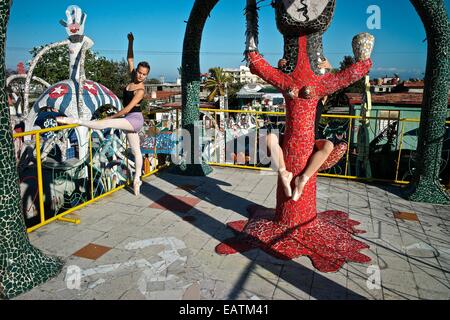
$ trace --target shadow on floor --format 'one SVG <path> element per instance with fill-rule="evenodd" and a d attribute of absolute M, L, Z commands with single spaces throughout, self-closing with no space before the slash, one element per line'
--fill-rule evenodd
<path fill-rule="evenodd" d="M 264 268 L 291 285 L 301 290 L 315 299 L 356 299 L 365 300 L 367 298 L 325 277 L 317 271 L 311 270 L 294 261 L 277 260 L 274 257 L 271 262 L 264 261 L 260 261 L 254 257 L 254 250 L 242 253 L 252 263 L 243 271 L 239 280 L 230 294 L 227 298 L 231 300 L 236 299 L 243 288 L 250 274 L 256 265 Z M 163 172 L 157 175 L 161 179 L 175 186 L 182 187 L 191 195 L 205 201 L 217 207 L 231 210 L 239 213 L 244 217 L 249 217 L 245 208 L 251 205 L 258 205 L 253 202 L 235 195 L 220 188 L 222 186 L 231 186 L 229 183 L 209 177 L 190 177 L 178 176 Z M 173 213 L 181 218 L 194 217 L 195 219 L 189 222 L 198 229 L 208 234 L 213 238 L 220 242 L 232 236 L 231 232 L 227 234 L 227 229 L 226 225 L 198 209 L 194 207 L 187 213 L 172 211 Z M 144 183 L 141 189 L 142 195 L 157 203 L 161 198 L 163 193 L 166 201 L 170 201 L 173 205 L 181 201 L 173 195 L 166 194 L 160 189 L 151 185 L 151 183 Z M 295 276 L 290 272 L 284 272 L 288 269 L 295 269 Z M 318 285 L 312 288 L 313 282 Z M 191 186 L 186 189 L 186 185 Z M 179 203 L 180 207 L 184 204 Z"/>

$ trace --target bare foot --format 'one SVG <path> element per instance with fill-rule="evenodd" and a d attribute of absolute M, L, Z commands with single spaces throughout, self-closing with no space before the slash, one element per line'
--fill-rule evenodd
<path fill-rule="evenodd" d="M 301 175 L 295 179 L 295 189 L 293 193 L 292 200 L 294 201 L 298 201 L 300 198 L 303 192 L 303 190 L 305 186 L 309 179 L 309 177 L 304 175 Z"/>
<path fill-rule="evenodd" d="M 286 196 L 288 197 L 292 197 L 291 180 L 292 182 L 293 175 L 292 173 L 284 169 L 285 170 L 280 170 L 279 172 L 281 180 L 284 190 Z"/>
<path fill-rule="evenodd" d="M 56 121 L 60 124 L 68 125 L 75 124 L 79 124 L 79 119 L 78 119 L 71 117 L 56 117 Z"/>
<path fill-rule="evenodd" d="M 133 183 L 133 187 L 134 193 L 137 197 L 140 193 L 140 186 L 142 185 L 142 181 L 139 179 L 135 179 Z"/>

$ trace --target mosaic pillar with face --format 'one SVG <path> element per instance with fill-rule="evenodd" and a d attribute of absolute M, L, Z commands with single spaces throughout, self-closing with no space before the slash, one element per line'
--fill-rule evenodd
<path fill-rule="evenodd" d="M 278 0 L 273 2 L 274 9 L 275 7 L 277 27 L 284 37 L 285 43 L 285 49 L 284 58 L 288 62 L 283 69 L 283 72 L 288 73 L 292 72 L 296 66 L 298 54 L 298 41 L 300 36 L 307 36 L 307 51 L 311 65 L 311 69 L 317 74 L 323 73 L 318 68 L 319 62 L 326 60 L 323 54 L 322 35 L 330 25 L 335 9 L 335 0 Z"/>
<path fill-rule="evenodd" d="M 248 0 L 247 15 L 247 58 L 252 72 L 277 88 L 283 93 L 286 101 L 286 129 L 282 147 L 287 170 L 294 174 L 291 186 L 294 190 L 294 179 L 302 174 L 314 150 L 315 140 L 314 125 L 318 100 L 350 85 L 367 74 L 372 64 L 369 58 L 373 45 L 373 37 L 367 34 L 360 35 L 354 40 L 355 64 L 336 74 L 326 73 L 318 68 L 319 63 L 325 59 L 323 55 L 322 35 L 331 23 L 335 7 L 335 0 L 276 0 L 272 2 L 276 13 L 276 25 L 284 38 L 284 58 L 288 63 L 281 69 L 274 68 L 258 53 L 256 32 L 258 28 L 251 25 L 256 19 L 256 0 Z M 270 217 L 270 211 L 256 207 L 251 210 L 252 218 L 248 221 L 236 221 L 228 225 L 235 230 L 244 233 L 245 237 L 229 239 L 216 248 L 217 253 L 228 254 L 259 246 L 264 250 L 280 258 L 287 259 L 294 258 L 300 255 L 309 255 L 318 269 L 322 271 L 336 271 L 348 260 L 362 262 L 367 262 L 371 260 L 357 251 L 368 246 L 352 238 L 352 234 L 358 231 L 352 228 L 356 223 L 348 218 L 347 213 L 332 211 L 316 214 L 316 174 L 307 183 L 299 200 L 295 201 L 286 196 L 282 183 L 278 182 L 276 211 L 274 216 Z M 339 252 L 333 249 L 343 244 L 346 249 Z"/>

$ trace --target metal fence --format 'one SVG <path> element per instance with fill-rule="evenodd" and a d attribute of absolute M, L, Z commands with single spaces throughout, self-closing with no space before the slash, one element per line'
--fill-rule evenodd
<path fill-rule="evenodd" d="M 56 220 L 79 224 L 80 219 L 66 216 L 83 207 L 126 187 L 130 183 L 134 165 L 134 161 L 128 149 L 125 134 L 119 130 L 83 130 L 76 125 L 56 127 L 14 134 L 23 208 L 29 233 Z M 319 125 L 320 137 L 347 144 L 347 152 L 336 165 L 319 176 L 369 181 L 379 181 L 401 184 L 409 184 L 414 173 L 419 119 L 377 118 L 355 116 L 324 114 Z M 266 136 L 268 126 L 282 130 L 285 124 L 285 112 L 268 112 L 201 109 L 200 140 L 203 156 L 211 165 L 256 170 L 271 170 L 270 161 L 265 154 L 260 152 L 259 146 Z M 169 155 L 180 152 L 177 142 L 179 135 L 174 132 L 180 128 L 180 111 L 175 109 L 150 113 L 141 135 L 141 147 L 144 157 L 143 178 L 154 174 L 170 164 Z M 447 122 L 441 165 L 441 182 L 450 187 L 450 172 L 448 163 L 450 158 L 450 122 Z"/>
<path fill-rule="evenodd" d="M 128 186 L 134 169 L 134 159 L 129 151 L 125 134 L 119 130 L 112 129 L 104 130 L 83 130 L 77 125 L 70 125 L 57 127 L 55 122 L 55 127 L 21 133 L 13 134 L 18 169 L 23 212 L 28 232 L 33 231 L 56 220 L 80 224 L 80 219 L 66 216 L 96 201 Z M 142 178 L 155 174 L 166 165 L 165 158 L 158 154 L 158 145 L 157 140 L 158 132 L 153 129 L 159 126 L 153 121 L 149 121 L 140 134 L 144 161 Z"/>
<path fill-rule="evenodd" d="M 327 114 L 323 114 L 319 126 L 319 138 L 331 140 L 336 143 L 347 143 L 347 152 L 335 166 L 328 170 L 318 174 L 322 176 L 367 181 L 376 181 L 400 184 L 409 184 L 416 169 L 416 152 L 418 135 L 419 119 L 368 117 Z M 259 155 L 258 146 L 266 133 L 265 128 L 270 127 L 283 129 L 285 118 L 285 112 L 236 111 L 232 110 L 201 109 L 203 121 L 203 131 L 204 135 L 202 143 L 204 155 L 211 165 L 232 167 L 261 170 L 271 170 L 269 165 Z M 440 178 L 442 183 L 450 187 L 450 168 L 448 164 L 450 157 L 450 120 L 446 125 L 446 132 L 442 154 Z M 242 140 L 245 135 L 246 141 Z"/>

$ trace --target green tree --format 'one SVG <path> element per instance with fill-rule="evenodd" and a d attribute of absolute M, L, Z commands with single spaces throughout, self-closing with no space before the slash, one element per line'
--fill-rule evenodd
<path fill-rule="evenodd" d="M 150 110 L 150 100 L 146 98 L 144 98 L 141 103 L 141 108 L 143 112 L 144 112 L 144 111 L 148 113 Z"/>
<path fill-rule="evenodd" d="M 33 75 L 41 78 L 48 82 L 48 83 L 53 84 L 58 82 L 69 78 L 69 61 L 68 48 L 64 46 L 60 46 L 52 49 L 42 56 L 35 69 Z M 45 46 L 38 46 L 29 51 L 32 55 L 33 59 Z M 88 60 L 89 53 L 86 53 L 86 60 Z"/>
<path fill-rule="evenodd" d="M 90 50 L 86 52 L 85 67 L 85 71 L 87 79 L 100 83 L 108 88 L 122 99 L 122 87 L 130 81 L 127 64 L 123 58 L 121 62 L 112 61 Z M 34 71 L 34 76 L 38 76 L 53 85 L 58 82 L 69 78 L 69 56 L 67 46 L 60 46 L 52 49 L 44 55 L 38 63 Z M 30 52 L 34 58 L 43 48 L 43 46 L 33 48 Z"/>
<path fill-rule="evenodd" d="M 365 91 L 365 82 L 364 77 L 347 88 L 343 90 L 343 92 L 350 93 L 361 93 Z M 341 71 L 354 64 L 357 62 L 354 57 L 350 56 L 344 56 L 343 60 L 340 63 L 340 69 Z"/>
<path fill-rule="evenodd" d="M 210 94 L 208 96 L 208 101 L 212 101 L 216 96 L 225 96 L 225 87 L 230 85 L 232 82 L 232 78 L 224 72 L 222 68 L 218 67 L 209 69 L 209 76 L 207 79 L 205 84 L 206 88 L 210 90 Z"/>
<path fill-rule="evenodd" d="M 231 83 L 228 87 L 228 105 L 229 109 L 237 109 L 239 102 L 237 98 L 237 94 L 241 89 L 244 85 L 245 84 L 239 83 Z"/>
<path fill-rule="evenodd" d="M 119 98 L 123 98 L 123 88 L 130 80 L 130 76 L 128 72 L 128 66 L 125 60 L 123 59 L 119 62 L 108 60 L 104 57 L 98 57 L 96 54 L 93 59 L 86 60 L 85 67 L 86 74 L 87 78 L 93 81 L 100 83 L 108 88 L 116 94 Z"/>
<path fill-rule="evenodd" d="M 340 63 L 340 70 L 343 70 L 352 65 L 356 62 L 354 58 L 355 57 L 349 56 L 344 56 L 343 60 Z"/>

